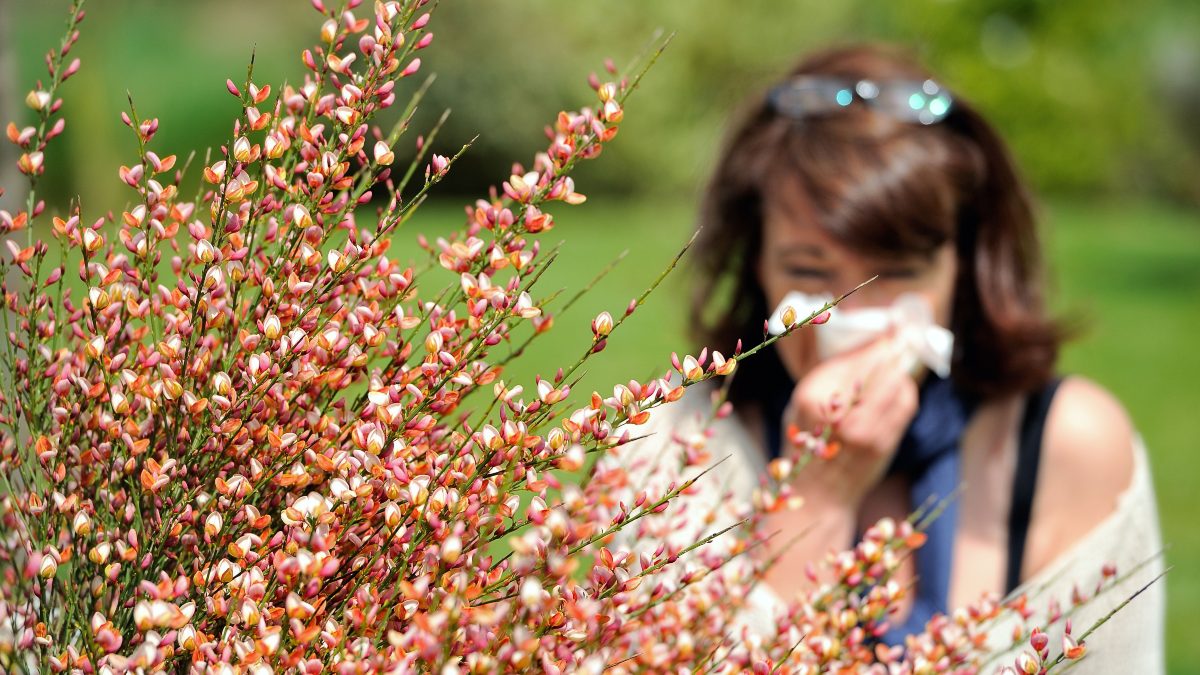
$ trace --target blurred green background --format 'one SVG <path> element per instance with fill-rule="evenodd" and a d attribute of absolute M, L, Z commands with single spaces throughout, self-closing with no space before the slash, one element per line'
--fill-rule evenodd
<path fill-rule="evenodd" d="M 584 79 L 609 56 L 624 64 L 662 27 L 678 35 L 630 103 L 621 135 L 600 160 L 582 168 L 576 178 L 589 203 L 557 212 L 559 227 L 544 238 L 546 246 L 562 242 L 560 263 L 541 281 L 541 292 L 577 289 L 624 249 L 629 257 L 567 315 L 510 377 L 529 383 L 533 374 L 571 363 L 589 345 L 588 321 L 603 308 L 615 313 L 650 283 L 690 234 L 695 204 L 727 118 L 741 98 L 768 84 L 805 50 L 842 42 L 877 39 L 908 45 L 957 93 L 974 101 L 1002 131 L 1041 199 L 1056 307 L 1087 320 L 1088 332 L 1065 352 L 1063 370 L 1096 378 L 1124 400 L 1149 444 L 1171 564 L 1168 645 L 1172 672 L 1200 672 L 1200 643 L 1191 638 L 1191 619 L 1200 609 L 1200 531 L 1193 527 L 1200 444 L 1200 358 L 1194 346 L 1200 319 L 1200 3 L 1182 0 L 1055 2 L 1047 0 L 947 0 L 745 3 L 532 0 L 443 2 L 434 19 L 434 46 L 423 55 L 425 71 L 439 74 L 420 119 L 426 127 L 444 107 L 454 111 L 435 149 L 447 154 L 478 133 L 481 138 L 431 204 L 399 236 L 409 252 L 416 232 L 441 233 L 460 222 L 461 206 L 545 144 L 542 128 L 558 110 L 591 101 Z M 170 2 L 162 0 L 94 0 L 77 51 L 85 67 L 64 89 L 68 128 L 48 153 L 44 188 L 56 210 L 77 195 L 88 217 L 121 207 L 127 196 L 115 168 L 134 162 L 134 138 L 118 119 L 129 92 L 143 117 L 160 117 L 163 127 L 154 144 L 160 154 L 198 152 L 224 141 L 237 106 L 223 89 L 226 76 L 241 81 L 253 45 L 258 82 L 276 84 L 302 75 L 298 52 L 315 40 L 320 19 L 305 0 Z M 590 367 L 587 383 L 596 388 L 663 370 L 671 351 L 692 351 L 684 320 L 687 277 L 675 274 Z M 45 71 L 40 55 L 59 39 L 66 3 L 0 0 L 0 117 L 24 116 L 23 94 Z M 13 185 L 11 175 L 0 171 L 0 185 Z"/>

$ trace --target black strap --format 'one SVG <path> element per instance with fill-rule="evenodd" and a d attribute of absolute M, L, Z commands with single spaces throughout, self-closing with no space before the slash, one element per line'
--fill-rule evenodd
<path fill-rule="evenodd" d="M 1038 474 L 1041 448 L 1045 423 L 1051 403 L 1061 380 L 1056 378 L 1040 391 L 1033 394 L 1027 400 L 1019 432 L 1016 465 L 1015 469 L 1009 518 L 1009 535 L 1006 580 L 1006 595 L 1011 592 L 1019 585 Z"/>

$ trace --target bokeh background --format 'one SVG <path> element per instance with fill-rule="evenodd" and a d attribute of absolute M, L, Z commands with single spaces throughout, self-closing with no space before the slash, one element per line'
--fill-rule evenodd
<path fill-rule="evenodd" d="M 461 207 L 545 144 L 542 129 L 558 110 L 591 101 L 585 78 L 611 56 L 620 64 L 630 61 L 661 28 L 677 35 L 630 102 L 621 135 L 599 160 L 577 172 L 578 188 L 590 196 L 586 205 L 557 211 L 559 225 L 542 243 L 561 246 L 559 262 L 542 283 L 542 292 L 578 289 L 624 250 L 627 257 L 568 313 L 510 377 L 530 383 L 533 374 L 571 363 L 589 344 L 588 322 L 601 308 L 617 313 L 656 277 L 690 235 L 697 201 L 728 117 L 742 98 L 763 88 L 806 50 L 843 42 L 881 40 L 909 46 L 953 89 L 983 110 L 1007 138 L 1041 204 L 1055 306 L 1087 328 L 1064 355 L 1063 371 L 1089 375 L 1115 392 L 1128 406 L 1150 449 L 1170 561 L 1168 644 L 1171 672 L 1200 672 L 1200 643 L 1194 639 L 1193 618 L 1200 609 L 1200 529 L 1195 527 L 1200 442 L 1200 156 L 1200 4 L 1187 0 L 1053 2 L 1046 0 L 938 0 L 767 3 L 531 0 L 441 2 L 423 69 L 438 75 L 416 126 L 427 127 L 446 107 L 453 111 L 436 147 L 446 155 L 477 134 L 479 139 L 430 204 L 399 237 L 401 254 L 415 255 L 414 235 L 443 233 L 461 222 Z M 115 168 L 134 162 L 135 140 L 118 118 L 132 96 L 141 117 L 160 117 L 159 154 L 203 152 L 225 140 L 236 105 L 223 89 L 226 76 L 240 82 L 253 47 L 257 82 L 275 84 L 303 76 L 298 51 L 315 40 L 320 19 L 305 0 L 208 1 L 94 0 L 76 51 L 85 67 L 63 90 L 69 126 L 46 157 L 50 169 L 42 188 L 56 210 L 78 197 L 89 218 L 122 206 L 127 196 Z M 597 388 L 664 370 L 670 351 L 693 351 L 685 323 L 687 275 L 674 274 L 592 365 L 587 382 Z M 23 94 L 45 71 L 41 56 L 61 35 L 66 2 L 0 0 L 0 118 L 21 119 Z M 0 185 L 14 185 L 7 154 Z"/>

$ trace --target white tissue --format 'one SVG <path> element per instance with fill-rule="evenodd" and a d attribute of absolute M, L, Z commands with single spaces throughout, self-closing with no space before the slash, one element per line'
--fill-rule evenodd
<path fill-rule="evenodd" d="M 847 310 L 832 307 L 828 322 L 815 326 L 819 358 L 823 359 L 855 349 L 894 328 L 897 340 L 908 357 L 912 359 L 914 366 L 920 362 L 941 377 L 949 376 L 954 337 L 950 331 L 934 322 L 932 309 L 922 296 L 912 293 L 899 295 L 890 306 Z M 787 295 L 773 313 L 768 322 L 768 331 L 775 336 L 784 332 L 786 328 L 782 320 L 783 313 L 789 306 L 794 310 L 797 321 L 805 319 L 832 299 L 828 296 L 814 296 L 794 291 Z"/>

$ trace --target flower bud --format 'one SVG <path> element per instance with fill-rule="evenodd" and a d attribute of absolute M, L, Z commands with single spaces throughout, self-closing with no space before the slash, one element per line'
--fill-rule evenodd
<path fill-rule="evenodd" d="M 1068 634 L 1063 636 L 1063 654 L 1067 659 L 1074 660 L 1082 658 L 1086 652 L 1086 646 L 1076 642 L 1073 637 Z"/>
<path fill-rule="evenodd" d="M 520 596 L 522 604 L 527 608 L 531 610 L 537 610 L 542 604 L 544 592 L 540 582 L 534 576 L 528 576 L 522 583 L 520 589 Z"/>
<path fill-rule="evenodd" d="M 455 535 L 450 535 L 443 543 L 441 549 L 441 559 L 446 563 L 452 565 L 460 559 L 462 552 L 462 543 L 460 538 Z"/>
<path fill-rule="evenodd" d="M 548 446 L 551 450 L 556 452 L 562 449 L 567 441 L 565 432 L 559 427 L 555 427 L 548 432 L 546 440 Z"/>
<path fill-rule="evenodd" d="M 1030 638 L 1030 643 L 1034 650 L 1040 653 L 1048 646 L 1049 636 L 1044 632 L 1036 628 L 1035 628 Z"/>
<path fill-rule="evenodd" d="M 256 604 L 251 599 L 247 598 L 243 600 L 240 611 L 245 627 L 251 627 L 259 623 L 261 616 L 260 612 Z"/>
<path fill-rule="evenodd" d="M 1022 651 L 1014 661 L 1017 672 L 1029 675 L 1033 675 L 1042 670 L 1038 659 L 1026 651 Z"/>
<path fill-rule="evenodd" d="M 39 568 L 39 576 L 45 579 L 53 578 L 56 574 L 58 567 L 58 563 L 53 556 L 47 555 L 42 558 Z"/>
<path fill-rule="evenodd" d="M 249 160 L 251 156 L 251 145 L 248 139 L 244 135 L 235 141 L 233 153 L 236 160 L 240 162 L 245 162 Z"/>
<path fill-rule="evenodd" d="M 612 124 L 619 124 L 623 119 L 623 110 L 620 105 L 614 100 L 605 101 L 602 111 L 602 115 L 604 120 Z"/>
<path fill-rule="evenodd" d="M 38 150 L 34 152 L 22 154 L 18 160 L 18 169 L 23 173 L 27 175 L 36 175 L 41 173 L 44 162 L 44 154 Z"/>
<path fill-rule="evenodd" d="M 208 239 L 201 239 L 196 245 L 195 254 L 197 261 L 204 264 L 210 263 L 215 259 L 216 249 Z"/>
<path fill-rule="evenodd" d="M 350 265 L 350 261 L 348 256 L 344 255 L 338 250 L 330 250 L 327 256 L 327 260 L 330 267 L 335 274 L 339 274 L 346 270 Z"/>
<path fill-rule="evenodd" d="M 104 241 L 103 236 L 99 234 L 94 230 L 90 228 L 86 228 L 83 233 L 82 238 L 82 242 L 86 251 L 90 252 L 94 252 L 104 245 Z"/>
<path fill-rule="evenodd" d="M 177 637 L 177 642 L 185 651 L 195 651 L 198 645 L 197 636 L 195 629 L 190 623 L 179 630 Z"/>
<path fill-rule="evenodd" d="M 613 318 L 609 312 L 605 311 L 599 314 L 592 322 L 592 331 L 597 338 L 602 338 L 608 336 L 612 331 L 614 324 Z"/>
<path fill-rule="evenodd" d="M 111 544 L 108 542 L 101 542 L 90 550 L 88 556 L 90 561 L 97 565 L 102 565 L 106 563 L 111 553 Z"/>
<path fill-rule="evenodd" d="M 99 335 L 94 337 L 86 344 L 85 351 L 88 357 L 94 360 L 98 360 L 103 353 L 106 345 L 104 337 Z"/>
<path fill-rule="evenodd" d="M 316 611 L 315 607 L 311 604 L 303 600 L 300 596 L 293 592 L 288 594 L 285 600 L 285 607 L 288 617 L 296 619 L 305 620 L 311 617 Z"/>
<path fill-rule="evenodd" d="M 335 112 L 335 116 L 339 121 L 348 126 L 353 126 L 359 120 L 359 113 L 353 108 L 349 106 L 339 106 Z"/>
<path fill-rule="evenodd" d="M 386 142 L 381 140 L 376 143 L 374 147 L 374 157 L 377 163 L 382 166 L 387 166 L 393 163 L 394 159 L 394 154 L 389 147 Z"/>
<path fill-rule="evenodd" d="M 279 338 L 282 332 L 282 327 L 279 318 L 274 314 L 270 314 L 263 320 L 263 333 L 266 338 L 270 340 L 275 340 Z"/>
<path fill-rule="evenodd" d="M 566 471 L 577 471 L 583 468 L 585 461 L 585 452 L 582 446 L 573 443 L 567 450 L 557 461 L 557 466 Z"/>
<path fill-rule="evenodd" d="M 206 290 L 210 290 L 219 284 L 223 281 L 223 273 L 219 267 L 211 267 L 207 272 L 203 281 L 203 288 Z"/>
<path fill-rule="evenodd" d="M 145 631 L 149 629 L 153 626 L 150 603 L 147 601 L 141 601 L 135 605 L 133 614 L 135 626 L 141 631 Z"/>
<path fill-rule="evenodd" d="M 96 309 L 102 311 L 111 304 L 111 299 L 108 293 L 103 289 L 96 287 L 89 288 L 89 300 L 92 306 Z"/>
<path fill-rule="evenodd" d="M 75 534 L 80 536 L 84 536 L 88 534 L 92 531 L 92 521 L 89 515 L 83 511 L 79 511 L 73 519 L 72 528 Z"/>
<path fill-rule="evenodd" d="M 781 482 L 785 480 L 791 473 L 793 466 L 793 462 L 786 458 L 779 458 L 772 461 L 769 466 L 769 475 L 776 481 Z"/>
<path fill-rule="evenodd" d="M 210 167 L 205 167 L 203 173 L 205 180 L 211 184 L 219 184 L 225 175 L 226 166 L 226 162 L 222 160 L 215 163 Z"/>
<path fill-rule="evenodd" d="M 27 106 L 36 111 L 41 111 L 50 105 L 51 97 L 50 93 L 42 90 L 31 90 L 27 95 L 25 99 Z"/>
<path fill-rule="evenodd" d="M 784 310 L 781 317 L 782 323 L 786 328 L 790 328 L 795 324 L 796 318 L 796 311 L 793 307 L 789 305 Z"/>
<path fill-rule="evenodd" d="M 270 159 L 277 159 L 282 156 L 287 149 L 289 144 L 285 137 L 275 132 L 273 132 L 264 139 L 264 151 L 266 156 Z"/>
<path fill-rule="evenodd" d="M 226 396 L 229 394 L 232 388 L 231 379 L 229 375 L 223 371 L 217 373 L 213 376 L 212 383 L 214 390 L 219 394 Z"/>
<path fill-rule="evenodd" d="M 128 413 L 130 406 L 128 398 L 123 392 L 114 389 L 110 393 L 110 402 L 113 410 L 116 414 L 121 415 Z"/>
<path fill-rule="evenodd" d="M 397 528 L 403 521 L 403 514 L 398 505 L 393 502 L 388 502 L 384 508 L 384 523 L 390 528 Z"/>
<path fill-rule="evenodd" d="M 250 534 L 244 534 L 228 546 L 228 553 L 236 559 L 243 558 L 254 549 L 254 536 Z"/>
<path fill-rule="evenodd" d="M 211 537 L 217 535 L 221 530 L 223 526 L 223 518 L 219 512 L 211 512 L 206 518 L 204 524 L 204 530 L 205 534 Z"/>
<path fill-rule="evenodd" d="M 337 21 L 333 19 L 327 19 L 321 27 L 320 31 L 320 35 L 322 42 L 329 44 L 333 42 L 337 34 Z"/>
<path fill-rule="evenodd" d="M 415 58 L 409 63 L 399 75 L 401 78 L 410 76 L 416 73 L 419 69 L 421 65 L 421 58 Z"/>

